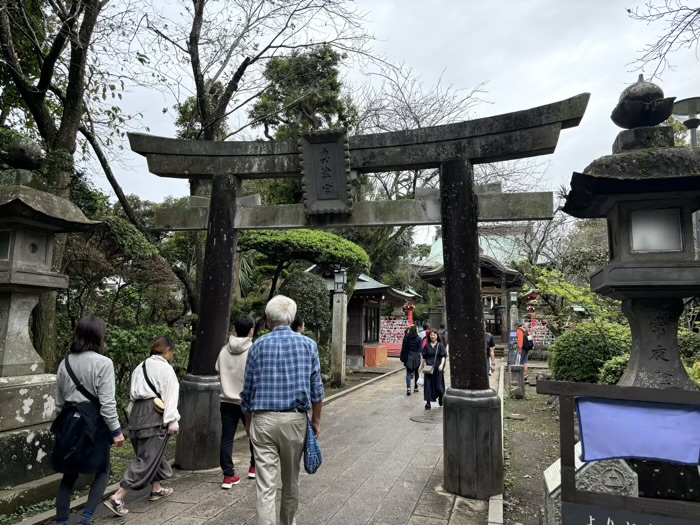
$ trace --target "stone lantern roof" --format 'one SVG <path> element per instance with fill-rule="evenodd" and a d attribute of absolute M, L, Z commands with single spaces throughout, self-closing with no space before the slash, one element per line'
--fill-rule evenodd
<path fill-rule="evenodd" d="M 581 173 L 574 173 L 571 180 L 571 190 L 562 211 L 578 218 L 604 218 L 613 204 L 624 194 L 631 194 L 683 192 L 693 192 L 700 209 L 700 149 L 667 147 L 633 150 L 602 157 L 593 162 Z"/>
<path fill-rule="evenodd" d="M 56 233 L 76 231 L 80 231 L 100 223 L 89 219 L 85 216 L 78 206 L 66 199 L 22 185 L 0 186 L 0 222 L 20 223 L 44 227 Z"/>

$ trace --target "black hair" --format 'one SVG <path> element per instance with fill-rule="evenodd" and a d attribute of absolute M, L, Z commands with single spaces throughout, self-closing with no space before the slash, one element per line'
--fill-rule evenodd
<path fill-rule="evenodd" d="M 150 355 L 163 355 L 166 351 L 170 350 L 174 351 L 175 347 L 173 342 L 171 338 L 167 336 L 162 336 L 157 339 L 154 343 L 151 348 Z"/>
<path fill-rule="evenodd" d="M 256 323 L 252 316 L 240 316 L 235 319 L 234 324 L 234 328 L 235 332 L 238 337 L 247 337 L 251 330 L 255 328 Z"/>
<path fill-rule="evenodd" d="M 93 316 L 86 316 L 81 319 L 76 326 L 70 350 L 71 353 L 80 353 L 89 351 L 93 351 L 104 355 L 104 340 L 106 329 L 106 324 L 101 318 Z"/>
<path fill-rule="evenodd" d="M 440 325 L 440 329 L 444 329 L 445 327 L 445 326 L 442 322 Z"/>
<path fill-rule="evenodd" d="M 299 328 L 303 327 L 305 326 L 304 321 L 303 319 L 296 318 L 292 323 L 290 327 L 291 327 L 292 331 L 297 332 Z"/>
<path fill-rule="evenodd" d="M 418 337 L 418 334 L 417 329 L 415 325 L 412 325 L 408 327 L 407 332 L 408 336 L 411 337 Z"/>
<path fill-rule="evenodd" d="M 429 322 L 425 321 L 422 324 L 422 325 L 423 330 L 427 330 L 431 327 L 430 326 Z"/>

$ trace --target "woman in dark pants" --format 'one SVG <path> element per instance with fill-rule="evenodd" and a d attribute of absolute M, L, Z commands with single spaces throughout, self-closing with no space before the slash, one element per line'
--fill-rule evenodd
<path fill-rule="evenodd" d="M 412 380 L 415 381 L 414 391 L 418 393 L 418 372 L 421 362 L 421 348 L 422 340 L 419 336 L 416 326 L 412 324 L 409 328 L 403 340 L 400 360 L 404 363 L 406 370 L 406 376 L 407 396 L 410 396 Z"/>
<path fill-rule="evenodd" d="M 104 355 L 105 322 L 97 317 L 83 317 L 76 327 L 69 354 L 60 365 L 57 374 L 57 407 L 60 412 L 51 429 L 56 436 L 56 445 L 50 459 L 51 466 L 57 471 L 63 473 L 56 502 L 56 524 L 67 525 L 69 516 L 71 497 L 75 483 L 80 473 L 96 475 L 90 488 L 87 504 L 79 521 L 80 525 L 90 525 L 96 508 L 108 484 L 110 467 L 110 446 L 122 447 L 124 441 L 116 410 L 114 369 L 112 361 Z"/>
<path fill-rule="evenodd" d="M 172 477 L 172 469 L 165 457 L 167 445 L 170 437 L 178 434 L 180 415 L 178 411 L 179 393 L 179 384 L 178 379 L 171 365 L 175 350 L 174 342 L 168 337 L 159 337 L 152 346 L 149 357 L 135 368 L 131 377 L 130 397 L 133 404 L 129 421 L 130 439 L 136 456 L 130 463 L 120 482 L 120 487 L 115 494 L 104 502 L 105 506 L 117 516 L 125 516 L 128 512 L 124 499 L 130 490 L 139 490 L 151 484 L 149 500 L 156 501 L 173 493 L 173 488 L 162 485 L 161 482 Z"/>
<path fill-rule="evenodd" d="M 442 398 L 445 392 L 444 369 L 447 353 L 445 348 L 441 342 L 439 334 L 435 331 L 430 331 L 427 344 L 423 348 L 422 354 L 423 358 L 420 371 L 422 371 L 427 368 L 432 368 L 432 374 L 424 374 L 424 398 L 426 402 L 425 409 L 430 410 L 432 402 L 437 400 L 440 406 L 442 406 Z"/>

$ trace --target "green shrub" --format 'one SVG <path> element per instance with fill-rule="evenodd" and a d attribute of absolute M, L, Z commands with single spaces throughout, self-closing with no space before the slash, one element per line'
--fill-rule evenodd
<path fill-rule="evenodd" d="M 331 357 L 332 359 L 331 349 L 330 345 L 318 345 L 320 362 L 321 366 L 321 374 L 330 374 L 331 368 Z"/>
<path fill-rule="evenodd" d="M 330 300 L 325 280 L 320 276 L 307 272 L 298 271 L 291 274 L 279 288 L 279 293 L 289 297 L 297 303 L 297 318 L 303 320 L 307 328 L 313 331 L 322 331 L 328 328 L 331 320 Z"/>
<path fill-rule="evenodd" d="M 614 357 L 607 361 L 603 366 L 600 372 L 598 381 L 602 384 L 613 385 L 617 384 L 626 369 L 630 356 L 628 352 Z"/>
<path fill-rule="evenodd" d="M 700 361 L 700 334 L 683 329 L 678 331 L 678 341 L 681 357 L 687 362 L 692 363 L 695 361 Z"/>
<path fill-rule="evenodd" d="M 692 367 L 685 366 L 690 377 L 695 383 L 700 390 L 700 359 L 699 361 L 695 361 Z"/>
<path fill-rule="evenodd" d="M 566 381 L 595 383 L 598 379 L 600 370 L 606 362 L 614 356 L 630 351 L 631 337 L 629 327 L 615 324 L 604 324 L 580 324 L 560 336 L 551 348 L 550 367 L 556 380 Z"/>

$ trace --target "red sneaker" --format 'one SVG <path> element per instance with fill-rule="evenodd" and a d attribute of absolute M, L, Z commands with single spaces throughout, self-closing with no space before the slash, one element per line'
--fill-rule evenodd
<path fill-rule="evenodd" d="M 256 471 L 255 467 L 251 466 L 250 468 L 249 466 L 248 477 L 248 478 L 253 479 L 256 477 Z"/>
<path fill-rule="evenodd" d="M 239 484 L 240 482 L 240 477 L 234 474 L 234 476 L 232 477 L 224 476 L 224 479 L 222 485 L 221 484 L 222 489 L 230 489 L 235 485 Z"/>

